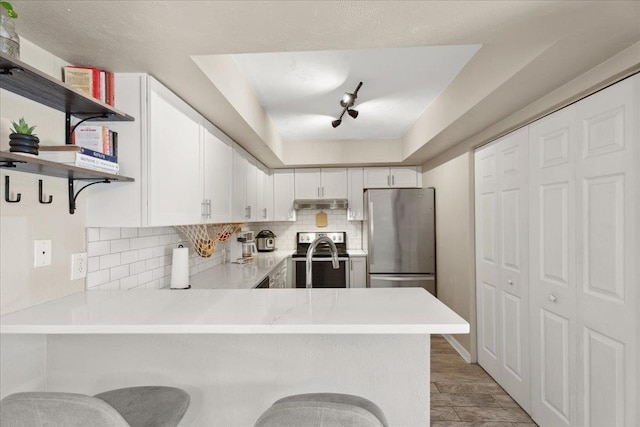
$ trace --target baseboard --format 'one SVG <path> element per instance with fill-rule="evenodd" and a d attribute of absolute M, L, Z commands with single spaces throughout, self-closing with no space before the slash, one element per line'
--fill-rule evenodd
<path fill-rule="evenodd" d="M 467 363 L 471 363 L 471 355 L 452 335 L 446 334 L 441 335 L 446 339 Z"/>

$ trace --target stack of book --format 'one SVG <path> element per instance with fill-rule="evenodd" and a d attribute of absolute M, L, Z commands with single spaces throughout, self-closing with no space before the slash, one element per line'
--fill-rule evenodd
<path fill-rule="evenodd" d="M 39 157 L 47 160 L 112 174 L 119 174 L 119 167 L 117 157 L 117 133 L 108 129 L 104 126 L 78 126 L 72 134 L 72 140 L 73 144 L 67 145 L 47 146 L 39 145 Z"/>
<path fill-rule="evenodd" d="M 65 83 L 78 90 L 88 96 L 101 100 L 109 105 L 114 106 L 114 73 L 93 67 L 77 66 L 64 66 L 64 79 Z"/>
<path fill-rule="evenodd" d="M 72 144 L 76 145 L 117 158 L 118 141 L 117 132 L 111 130 L 105 126 L 82 125 L 76 127 L 72 133 Z"/>

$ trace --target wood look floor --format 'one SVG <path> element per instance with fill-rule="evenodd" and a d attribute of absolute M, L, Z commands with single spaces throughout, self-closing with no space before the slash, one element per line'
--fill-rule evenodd
<path fill-rule="evenodd" d="M 532 427 L 536 425 L 523 409 L 477 364 L 468 364 L 441 335 L 433 335 L 431 341 L 431 427 L 460 427 L 464 426 L 483 427 Z"/>

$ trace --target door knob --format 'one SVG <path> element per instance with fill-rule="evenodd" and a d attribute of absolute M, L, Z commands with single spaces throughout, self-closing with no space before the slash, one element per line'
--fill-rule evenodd
<path fill-rule="evenodd" d="M 557 299 L 555 295 L 551 294 L 549 296 L 549 301 L 554 302 L 556 302 Z"/>

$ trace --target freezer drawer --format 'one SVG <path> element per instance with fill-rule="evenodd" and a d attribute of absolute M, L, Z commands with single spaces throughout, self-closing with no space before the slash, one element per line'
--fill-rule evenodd
<path fill-rule="evenodd" d="M 425 289 L 433 295 L 436 296 L 436 286 L 435 275 L 393 275 L 371 274 L 368 277 L 368 287 L 373 288 L 398 287 L 421 287 Z"/>

